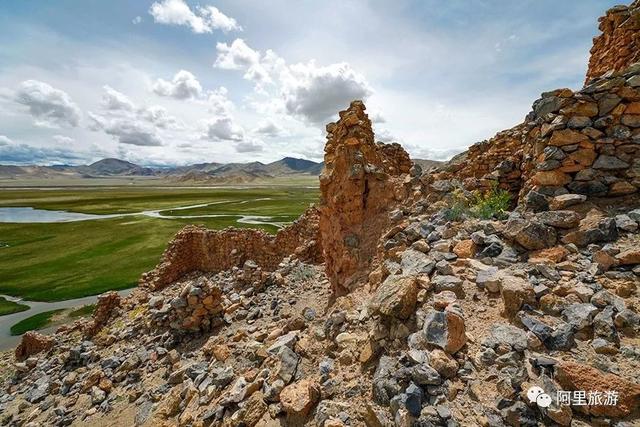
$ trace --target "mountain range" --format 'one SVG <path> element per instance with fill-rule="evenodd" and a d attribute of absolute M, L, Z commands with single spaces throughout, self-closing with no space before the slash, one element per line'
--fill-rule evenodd
<path fill-rule="evenodd" d="M 133 177 L 155 177 L 181 183 L 243 183 L 263 179 L 302 176 L 318 176 L 325 164 L 308 160 L 290 157 L 286 157 L 280 160 L 269 163 L 254 162 L 244 163 L 203 163 L 184 166 L 170 167 L 145 167 L 124 160 L 113 158 L 102 159 L 89 165 L 72 166 L 66 165 L 40 166 L 32 165 L 26 166 L 0 165 L 0 179 L 41 179 L 76 178 Z M 419 164 L 425 169 L 441 164 L 441 162 L 419 159 L 414 161 Z"/>

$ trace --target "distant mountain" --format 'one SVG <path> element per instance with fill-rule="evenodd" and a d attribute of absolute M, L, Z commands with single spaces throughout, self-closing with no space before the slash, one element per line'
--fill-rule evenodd
<path fill-rule="evenodd" d="M 41 179 L 74 178 L 133 177 L 139 176 L 160 178 L 171 182 L 186 183 L 209 183 L 213 184 L 224 183 L 248 183 L 259 180 L 282 177 L 307 176 L 319 176 L 325 163 L 290 157 L 286 157 L 280 160 L 267 164 L 256 161 L 247 163 L 203 163 L 183 166 L 164 168 L 144 167 L 124 160 L 113 158 L 103 159 L 89 165 L 73 166 L 65 165 L 43 166 L 6 166 L 0 165 L 0 179 Z M 415 159 L 416 163 L 420 164 L 425 171 L 445 164 L 438 161 Z"/>
<path fill-rule="evenodd" d="M 448 162 L 444 161 L 440 161 L 424 159 L 412 159 L 413 162 L 420 165 L 422 167 L 423 171 L 427 171 L 430 169 L 439 167 L 444 165 Z"/>
<path fill-rule="evenodd" d="M 86 166 L 77 166 L 77 171 L 87 176 L 97 177 L 102 176 L 148 176 L 155 175 L 156 171 L 153 169 L 140 166 L 127 161 L 113 158 L 106 158 Z"/>

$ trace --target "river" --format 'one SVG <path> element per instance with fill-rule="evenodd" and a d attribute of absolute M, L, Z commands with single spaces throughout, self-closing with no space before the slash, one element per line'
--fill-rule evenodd
<path fill-rule="evenodd" d="M 29 310 L 2 316 L 0 316 L 0 352 L 14 347 L 20 342 L 21 336 L 12 336 L 9 329 L 18 322 L 34 315 L 44 312 L 59 309 L 65 309 L 75 307 L 79 307 L 95 303 L 97 299 L 97 295 L 55 302 L 51 302 L 29 301 L 14 297 L 5 295 L 0 295 L 8 300 L 29 306 Z M 117 292 L 122 296 L 128 295 L 135 287 Z M 38 331 L 42 333 L 52 333 L 57 327 L 53 327 Z"/>

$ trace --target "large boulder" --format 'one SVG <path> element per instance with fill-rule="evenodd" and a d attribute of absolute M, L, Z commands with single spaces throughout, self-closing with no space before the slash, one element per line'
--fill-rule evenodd
<path fill-rule="evenodd" d="M 290 416 L 305 417 L 308 415 L 320 398 L 320 388 L 318 384 L 312 380 L 308 379 L 305 379 L 301 381 L 290 385 L 284 388 L 280 394 L 280 400 L 283 410 Z"/>
<path fill-rule="evenodd" d="M 415 276 L 405 276 L 391 275 L 380 286 L 374 295 L 370 305 L 372 311 L 388 317 L 394 317 L 400 319 L 406 319 L 414 313 L 417 300 L 418 288 L 417 281 Z"/>
<path fill-rule="evenodd" d="M 556 245 L 556 232 L 554 228 L 546 225 L 540 221 L 527 219 L 514 215 L 507 223 L 504 232 L 506 236 L 519 244 L 527 250 L 535 250 L 542 249 Z"/>
<path fill-rule="evenodd" d="M 578 246 L 586 246 L 593 243 L 609 242 L 615 240 L 618 236 L 618 232 L 615 220 L 604 216 L 601 212 L 592 209 L 579 224 L 578 229 L 567 234 L 562 238 L 562 242 L 566 244 L 572 243 Z"/>

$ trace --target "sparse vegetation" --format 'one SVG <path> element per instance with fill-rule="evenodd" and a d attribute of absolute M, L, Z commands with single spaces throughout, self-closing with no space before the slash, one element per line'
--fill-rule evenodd
<path fill-rule="evenodd" d="M 89 304 L 91 305 L 86 305 L 72 311 L 68 313 L 68 317 L 70 318 L 74 318 L 85 317 L 92 315 L 95 309 L 95 304 Z"/>
<path fill-rule="evenodd" d="M 467 192 L 462 189 L 458 188 L 454 190 L 451 196 L 449 206 L 446 212 L 447 219 L 452 220 L 459 220 L 464 218 L 464 216 L 483 219 L 503 219 L 507 217 L 511 202 L 511 195 L 508 191 L 499 188 L 494 184 L 489 190 L 483 191 Z"/>

